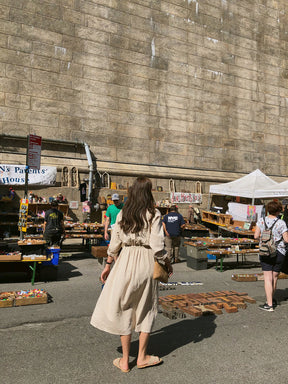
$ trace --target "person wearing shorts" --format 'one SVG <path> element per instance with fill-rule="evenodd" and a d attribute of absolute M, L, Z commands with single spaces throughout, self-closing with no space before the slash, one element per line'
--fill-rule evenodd
<path fill-rule="evenodd" d="M 264 219 L 268 228 L 271 228 L 274 223 L 272 234 L 277 248 L 276 257 L 266 257 L 260 256 L 260 261 L 264 277 L 264 283 L 266 298 L 266 303 L 259 306 L 259 309 L 272 312 L 277 304 L 276 300 L 273 297 L 276 290 L 278 276 L 285 259 L 286 251 L 285 243 L 288 243 L 288 230 L 285 222 L 277 217 L 282 210 L 282 206 L 280 202 L 276 201 L 272 201 L 267 204 L 266 208 L 268 215 L 259 219 L 256 225 L 254 236 L 255 239 L 261 239 L 261 235 L 265 228 Z"/>

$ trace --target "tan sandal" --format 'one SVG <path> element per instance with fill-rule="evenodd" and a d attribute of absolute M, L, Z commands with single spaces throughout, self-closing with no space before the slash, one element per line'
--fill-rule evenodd
<path fill-rule="evenodd" d="M 120 363 L 121 358 L 117 358 L 113 361 L 113 365 L 119 369 L 123 372 L 126 373 L 130 372 L 130 369 L 128 368 L 129 369 L 125 369 L 121 368 Z"/>
<path fill-rule="evenodd" d="M 155 356 L 151 355 L 149 361 L 145 364 L 141 365 L 137 365 L 137 368 L 141 369 L 154 366 L 158 365 L 164 362 L 163 361 L 163 360 L 157 356 Z"/>

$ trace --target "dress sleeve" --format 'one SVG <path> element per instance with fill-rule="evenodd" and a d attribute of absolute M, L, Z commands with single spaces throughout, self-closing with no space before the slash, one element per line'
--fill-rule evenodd
<path fill-rule="evenodd" d="M 163 227 L 160 213 L 157 209 L 151 225 L 150 242 L 150 246 L 153 252 L 154 256 L 154 258 L 158 260 L 159 261 L 163 261 L 167 258 L 167 254 L 164 250 L 164 234 Z"/>
<path fill-rule="evenodd" d="M 121 211 L 117 216 L 115 225 L 114 225 L 110 242 L 107 253 L 108 255 L 113 257 L 118 256 L 118 254 L 122 246 L 122 241 L 120 238 L 120 228 L 119 221 L 120 221 L 122 216 Z"/>

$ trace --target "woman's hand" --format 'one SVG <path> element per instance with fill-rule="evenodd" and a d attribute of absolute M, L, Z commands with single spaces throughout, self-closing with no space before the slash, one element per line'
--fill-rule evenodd
<path fill-rule="evenodd" d="M 104 284 L 106 281 L 110 273 L 111 269 L 110 265 L 108 264 L 107 263 L 104 269 L 101 274 L 101 277 L 100 278 L 102 283 Z"/>
<path fill-rule="evenodd" d="M 168 276 L 171 277 L 173 273 L 173 268 L 170 261 L 168 260 L 166 260 L 165 263 L 166 266 L 168 271 Z"/>

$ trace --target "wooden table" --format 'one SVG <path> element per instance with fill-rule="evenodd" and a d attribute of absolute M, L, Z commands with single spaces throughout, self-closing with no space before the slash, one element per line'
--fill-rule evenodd
<path fill-rule="evenodd" d="M 241 228 L 229 226 L 230 227 L 221 226 L 223 227 L 219 227 L 219 231 L 220 233 L 223 231 L 227 233 L 228 231 L 228 233 L 236 235 L 236 237 L 242 236 L 249 237 L 254 237 L 254 231 L 250 230 L 246 230 Z"/>
<path fill-rule="evenodd" d="M 12 258 L 11 259 L 7 258 L 6 260 L 0 259 L 0 262 L 4 262 L 9 263 L 7 262 L 14 263 L 32 263 L 32 265 L 29 265 L 29 267 L 32 271 L 31 285 L 34 285 L 36 272 L 37 266 L 37 264 L 40 264 L 45 261 L 51 261 L 52 259 L 45 256 L 45 259 L 41 259 L 36 260 L 35 256 L 33 260 L 33 255 L 31 255 L 31 259 L 24 259 L 16 260 Z"/>
<path fill-rule="evenodd" d="M 239 255 L 242 255 L 242 264 L 243 262 L 243 256 L 246 254 L 257 254 L 259 253 L 259 249 L 250 249 L 244 248 L 246 249 L 241 249 L 237 250 L 233 249 L 234 250 L 222 249 L 207 249 L 207 254 L 210 254 L 216 256 L 216 260 L 217 262 L 219 258 L 220 260 L 220 270 L 222 273 L 223 269 L 223 261 L 225 257 L 233 255 L 236 255 L 237 261 L 238 264 L 239 262 Z M 216 269 L 218 269 L 218 262 L 216 265 Z"/>
<path fill-rule="evenodd" d="M 259 251 L 257 247 L 259 243 L 258 240 L 245 238 L 192 238 L 191 240 L 184 242 L 184 245 L 192 247 L 189 249 L 187 247 L 187 256 L 189 251 L 189 256 L 200 260 L 204 260 L 208 253 L 216 257 L 216 261 L 220 260 L 220 267 L 221 273 L 223 270 L 223 263 L 224 257 L 235 255 L 237 258 L 237 264 L 239 261 L 239 255 L 242 255 L 242 263 L 243 261 L 243 254 L 257 254 Z M 215 268 L 218 269 L 218 263 Z"/>

